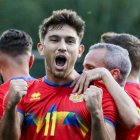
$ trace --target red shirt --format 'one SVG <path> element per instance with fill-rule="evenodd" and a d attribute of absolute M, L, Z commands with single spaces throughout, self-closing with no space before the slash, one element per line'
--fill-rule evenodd
<path fill-rule="evenodd" d="M 0 120 L 3 115 L 6 105 L 8 97 L 8 93 L 7 92 L 9 88 L 10 84 L 10 81 L 6 82 L 1 85 L 0 86 Z M 36 80 L 32 77 L 15 77 L 10 80 L 17 79 L 22 79 L 28 81 L 28 83 L 30 83 L 34 80 Z"/>
<path fill-rule="evenodd" d="M 33 83 L 29 88 L 26 96 L 23 97 L 19 105 L 18 106 L 18 111 L 24 115 L 24 119 L 21 137 L 21 139 L 32 140 L 59 140 L 57 139 L 66 140 L 90 140 L 91 130 L 90 125 L 91 127 L 91 120 L 89 111 L 87 109 L 84 101 L 74 102 L 70 99 L 70 97 L 73 88 L 69 87 L 71 83 L 68 83 L 62 86 L 59 86 L 48 81 L 44 78 L 45 79 L 35 80 Z M 104 116 L 104 120 L 109 123 L 113 125 L 114 125 L 117 119 L 117 110 L 112 98 L 108 93 L 104 87 L 103 88 L 103 99 L 102 103 Z"/>
<path fill-rule="evenodd" d="M 10 82 L 11 81 L 9 81 L 1 85 L 0 86 L 0 120 L 3 115 L 4 110 L 4 106 L 3 101 L 6 95 L 9 88 Z"/>
<path fill-rule="evenodd" d="M 117 128 L 117 135 L 116 133 L 117 137 L 116 140 L 140 140 L 140 125 L 135 128 L 136 129 L 129 130 L 125 128 L 120 125 L 118 125 Z M 140 84 L 135 83 L 131 83 L 129 82 L 125 85 L 125 89 L 129 96 L 132 98 L 136 105 L 138 109 L 139 115 L 140 113 Z"/>

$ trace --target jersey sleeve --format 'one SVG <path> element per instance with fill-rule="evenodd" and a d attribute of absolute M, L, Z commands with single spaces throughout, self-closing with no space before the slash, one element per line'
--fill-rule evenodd
<path fill-rule="evenodd" d="M 118 111 L 115 103 L 112 97 L 109 93 L 105 86 L 102 82 L 98 81 L 94 82 L 94 85 L 102 89 L 103 93 L 102 102 L 102 106 L 104 118 L 105 122 L 109 123 L 114 126 L 115 126 L 118 119 Z"/>
<path fill-rule="evenodd" d="M 6 107 L 7 106 L 3 104 L 5 104 L 5 97 L 7 94 L 8 93 L 4 90 L 2 90 L 4 89 L 0 87 L 1 88 L 0 91 L 0 119 L 3 115 L 4 111 Z"/>
<path fill-rule="evenodd" d="M 139 140 L 140 138 L 140 122 L 138 126 L 137 124 L 137 127 L 133 128 L 130 132 L 129 130 L 128 136 L 130 140 Z"/>
<path fill-rule="evenodd" d="M 24 97 L 23 97 L 20 102 L 17 106 L 17 112 L 21 113 L 23 116 L 25 114 L 24 105 Z"/>
<path fill-rule="evenodd" d="M 1 119 L 3 112 L 3 97 L 0 91 L 0 119 Z"/>
<path fill-rule="evenodd" d="M 113 99 L 109 93 L 105 90 L 103 90 L 102 106 L 104 116 L 104 120 L 109 123 L 115 126 L 118 118 L 118 113 L 117 108 Z"/>

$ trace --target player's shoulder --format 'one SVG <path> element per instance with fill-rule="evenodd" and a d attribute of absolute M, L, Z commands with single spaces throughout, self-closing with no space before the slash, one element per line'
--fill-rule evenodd
<path fill-rule="evenodd" d="M 129 88 L 136 87 L 140 89 L 140 83 L 131 82 L 127 82 L 125 85 L 125 88 Z"/>
<path fill-rule="evenodd" d="M 6 82 L 1 85 L 0 86 L 0 100 L 2 101 L 0 101 L 2 104 L 4 97 L 5 97 L 10 85 L 10 81 Z"/>
<path fill-rule="evenodd" d="M 95 81 L 97 82 L 94 82 L 94 85 L 102 89 L 103 93 L 103 96 L 107 96 L 111 97 L 111 96 L 108 91 L 104 83 L 99 81 Z"/>
<path fill-rule="evenodd" d="M 6 82 L 4 82 L 4 83 L 0 85 L 0 87 L 5 87 L 10 85 L 10 80 Z"/>
<path fill-rule="evenodd" d="M 24 96 L 23 100 L 29 100 L 30 99 L 32 95 L 36 95 L 36 92 L 38 94 L 39 93 L 43 91 L 44 91 L 44 86 L 45 86 L 43 78 L 38 78 L 40 79 L 36 79 L 33 81 L 29 81 L 27 82 L 28 86 L 28 88 L 26 96 Z"/>
<path fill-rule="evenodd" d="M 10 81 L 8 81 L 0 85 L 0 91 L 6 91 L 7 93 L 7 89 L 8 90 L 10 85 Z"/>
<path fill-rule="evenodd" d="M 124 88 L 125 90 L 129 92 L 130 91 L 140 91 L 140 83 L 127 82 Z"/>
<path fill-rule="evenodd" d="M 28 87 L 29 89 L 33 89 L 41 87 L 43 83 L 44 83 L 43 78 L 37 78 L 39 79 L 31 80 L 32 81 L 27 81 Z"/>

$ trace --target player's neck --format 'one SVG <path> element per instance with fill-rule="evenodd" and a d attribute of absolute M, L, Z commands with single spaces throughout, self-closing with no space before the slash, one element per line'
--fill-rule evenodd
<path fill-rule="evenodd" d="M 60 77 L 54 76 L 54 75 L 47 72 L 46 76 L 47 80 L 51 82 L 56 84 L 61 85 L 74 81 L 75 79 L 76 78 L 80 75 L 74 70 L 73 72 L 66 77 Z"/>
<path fill-rule="evenodd" d="M 128 82 L 140 83 L 139 78 L 139 72 L 134 71 L 132 72 L 131 72 L 127 79 Z"/>
<path fill-rule="evenodd" d="M 6 82 L 12 78 L 17 77 L 30 77 L 29 71 L 27 69 L 20 67 L 18 67 L 14 68 L 10 67 L 8 68 L 3 70 L 2 73 L 3 78 L 4 82 Z"/>

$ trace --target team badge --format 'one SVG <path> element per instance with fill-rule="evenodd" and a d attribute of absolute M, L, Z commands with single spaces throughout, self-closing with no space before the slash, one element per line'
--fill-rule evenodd
<path fill-rule="evenodd" d="M 83 94 L 77 94 L 79 95 L 73 94 L 71 94 L 69 98 L 69 100 L 73 101 L 75 103 L 84 101 L 83 100 Z"/>

